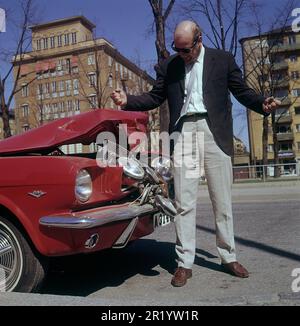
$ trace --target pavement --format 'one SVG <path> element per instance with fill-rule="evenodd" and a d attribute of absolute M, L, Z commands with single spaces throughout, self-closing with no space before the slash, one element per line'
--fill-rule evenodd
<path fill-rule="evenodd" d="M 109 251 L 90 255 L 56 260 L 40 294 L 8 293 L 0 293 L 0 306 L 151 306 L 155 307 L 168 306 L 291 306 L 300 306 L 300 180 L 290 180 L 280 182 L 254 183 L 236 183 L 233 188 L 233 206 L 237 252 L 239 261 L 250 271 L 250 278 L 240 279 L 227 274 L 222 271 L 216 250 L 213 214 L 206 186 L 202 185 L 199 192 L 199 198 L 197 220 L 197 243 L 196 258 L 193 270 L 193 276 L 183 288 L 174 288 L 169 284 L 175 267 L 174 241 L 175 235 L 173 224 L 157 229 L 153 234 L 138 241 L 121 251 Z"/>

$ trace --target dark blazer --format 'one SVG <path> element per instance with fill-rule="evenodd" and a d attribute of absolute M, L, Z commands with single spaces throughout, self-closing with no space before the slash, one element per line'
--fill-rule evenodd
<path fill-rule="evenodd" d="M 229 91 L 233 94 L 238 101 L 246 107 L 251 109 L 260 114 L 266 115 L 261 107 L 265 99 L 248 87 L 243 79 L 242 74 L 233 57 L 230 53 L 220 50 L 205 48 L 203 79 L 203 94 L 204 102 L 208 115 L 207 121 L 216 142 L 221 149 L 229 156 L 233 156 L 233 130 L 231 109 L 232 105 L 230 100 Z M 145 93 L 139 96 L 128 95 L 128 101 L 125 110 L 140 111 L 145 111 L 153 109 L 161 105 L 167 98 L 169 103 L 170 119 L 169 132 L 180 131 L 182 123 L 175 124 L 180 116 L 181 111 L 184 101 L 185 75 L 185 67 L 184 62 L 179 55 L 173 55 L 156 68 L 157 78 L 154 87 L 149 93 Z"/>

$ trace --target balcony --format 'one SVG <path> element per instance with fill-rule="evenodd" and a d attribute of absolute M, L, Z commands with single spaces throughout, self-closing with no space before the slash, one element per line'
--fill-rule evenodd
<path fill-rule="evenodd" d="M 284 79 L 280 80 L 272 80 L 272 84 L 274 88 L 288 88 L 289 86 L 289 80 L 285 80 Z"/>
<path fill-rule="evenodd" d="M 280 141 L 292 141 L 294 140 L 294 136 L 292 132 L 289 132 L 285 133 L 277 133 L 277 140 Z"/>
<path fill-rule="evenodd" d="M 293 120 L 291 115 L 279 115 L 277 116 L 276 114 L 275 119 L 276 123 L 278 123 L 283 124 L 281 123 L 291 124 Z"/>
<path fill-rule="evenodd" d="M 291 44 L 277 45 L 272 47 L 271 50 L 272 53 L 285 52 L 289 51 L 293 51 L 300 50 L 300 43 L 294 43 L 296 44 Z"/>
<path fill-rule="evenodd" d="M 289 69 L 288 68 L 289 66 L 287 62 L 284 61 L 279 63 L 274 63 L 272 67 L 271 66 L 272 71 L 276 71 Z"/>
<path fill-rule="evenodd" d="M 289 97 L 285 97 L 283 98 L 279 98 L 279 99 L 281 102 L 280 106 L 290 106 L 292 103 L 290 98 Z"/>
<path fill-rule="evenodd" d="M 293 158 L 295 157 L 295 153 L 291 150 L 280 150 L 278 154 L 279 158 Z"/>

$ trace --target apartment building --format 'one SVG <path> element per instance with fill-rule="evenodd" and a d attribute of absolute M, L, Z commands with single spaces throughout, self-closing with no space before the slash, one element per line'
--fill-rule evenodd
<path fill-rule="evenodd" d="M 116 88 L 123 88 L 130 94 L 137 94 L 149 90 L 155 81 L 151 77 L 124 56 L 105 38 L 94 38 L 93 33 L 95 25 L 83 16 L 76 16 L 32 26 L 32 51 L 18 57 L 14 58 L 14 78 L 18 80 L 18 86 L 19 91 L 15 96 L 16 133 L 21 133 L 59 118 L 75 115 L 96 108 L 109 108 L 118 109 L 110 98 L 111 92 Z M 159 128 L 159 120 L 157 109 L 150 114 L 152 128 Z M 85 151 L 79 143 L 77 147 L 70 145 L 68 152 L 78 152 Z"/>
<path fill-rule="evenodd" d="M 243 50 L 244 70 L 245 76 L 249 86 L 259 91 L 266 96 L 273 96 L 282 100 L 281 107 L 276 110 L 275 119 L 272 124 L 271 117 L 269 117 L 268 142 L 268 160 L 271 164 L 274 159 L 274 150 L 273 133 L 277 133 L 278 149 L 278 153 L 280 163 L 294 163 L 300 160 L 300 33 L 295 33 L 289 28 L 279 30 L 275 30 L 266 34 L 245 38 L 240 41 Z M 248 121 L 251 164 L 261 164 L 263 156 L 262 140 L 263 128 L 263 116 L 252 111 L 248 110 Z"/>

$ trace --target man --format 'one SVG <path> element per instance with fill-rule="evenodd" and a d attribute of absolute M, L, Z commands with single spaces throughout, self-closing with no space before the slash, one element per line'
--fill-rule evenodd
<path fill-rule="evenodd" d="M 174 176 L 175 198 L 178 214 L 175 219 L 175 225 L 177 238 L 176 247 L 176 252 L 178 259 L 178 266 L 170 283 L 176 287 L 184 286 L 188 279 L 192 277 L 192 268 L 195 256 L 196 238 L 196 210 L 198 186 L 201 175 L 199 165 L 203 165 L 215 216 L 217 248 L 220 256 L 223 268 L 228 272 L 238 277 L 246 278 L 250 275 L 243 266 L 237 262 L 234 240 L 231 195 L 232 177 L 233 133 L 231 107 L 229 91 L 234 95 L 241 104 L 263 115 L 268 115 L 280 102 L 270 98 L 265 99 L 247 86 L 242 78 L 242 74 L 232 55 L 224 51 L 207 48 L 203 46 L 201 29 L 194 21 L 183 21 L 176 28 L 172 47 L 178 54 L 170 57 L 157 68 L 157 79 L 153 89 L 149 92 L 138 96 L 126 95 L 122 90 L 117 90 L 110 95 L 116 104 L 122 106 L 124 110 L 146 111 L 156 108 L 168 99 L 170 114 L 170 132 L 180 131 L 183 136 L 175 143 L 174 154 Z M 195 142 L 186 136 L 192 134 L 202 135 Z M 188 177 L 189 172 L 196 173 L 197 177 Z M 179 164 L 183 154 L 186 164 Z M 201 153 L 194 161 L 195 153 Z"/>

